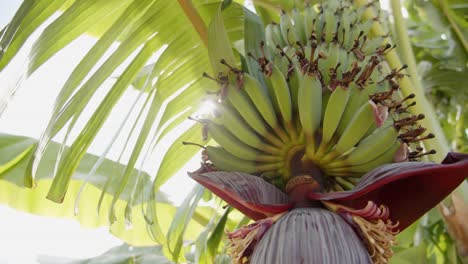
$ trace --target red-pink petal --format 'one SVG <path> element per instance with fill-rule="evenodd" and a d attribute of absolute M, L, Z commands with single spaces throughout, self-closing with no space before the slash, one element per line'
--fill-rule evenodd
<path fill-rule="evenodd" d="M 468 154 L 449 153 L 442 163 L 438 164 L 421 162 L 408 162 L 388 164 L 375 169 L 366 174 L 354 189 L 349 191 L 323 194 L 317 193 L 310 193 L 309 198 L 313 200 L 328 200 L 354 208 L 362 208 L 370 201 L 388 206 L 391 219 L 395 224 L 398 220 L 400 232 L 444 199 L 449 194 L 461 183 L 465 180 L 468 175 Z"/>
<path fill-rule="evenodd" d="M 259 177 L 239 172 L 229 172 L 217 171 L 202 174 L 192 173 L 188 173 L 192 178 L 231 205 L 252 219 L 257 220 L 265 218 L 269 216 L 289 210 L 292 206 L 288 199 L 287 195 L 277 188 Z"/>
<path fill-rule="evenodd" d="M 397 163 L 404 162 L 408 161 L 408 155 L 409 153 L 408 146 L 406 143 L 402 143 L 394 155 L 393 160 L 393 162 Z"/>
<path fill-rule="evenodd" d="M 374 120 L 377 126 L 378 127 L 382 126 L 383 123 L 387 120 L 388 116 L 388 107 L 384 106 L 379 104 L 380 105 L 375 104 L 372 100 L 369 100 L 369 104 L 372 106 L 374 115 Z"/>

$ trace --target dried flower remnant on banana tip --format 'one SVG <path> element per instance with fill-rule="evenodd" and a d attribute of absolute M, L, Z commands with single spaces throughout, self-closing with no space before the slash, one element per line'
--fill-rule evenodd
<path fill-rule="evenodd" d="M 220 63 L 225 66 L 225 71 L 213 77 L 205 72 L 204 76 L 213 80 L 220 89 L 207 96 L 217 104 L 214 113 L 192 119 L 203 124 L 203 134 L 212 138 L 216 145 L 203 146 L 203 164 L 202 169 L 189 175 L 237 209 L 258 222 L 230 234 L 230 253 L 237 263 L 246 263 L 252 255 L 256 260 L 263 259 L 255 249 L 269 228 L 275 233 L 274 223 L 293 213 L 298 217 L 305 214 L 291 209 L 310 208 L 323 212 L 325 208 L 339 215 L 355 230 L 367 248 L 369 259 L 377 263 L 385 263 L 392 255 L 391 247 L 395 242 L 393 237 L 438 203 L 465 179 L 468 168 L 468 155 L 452 153 L 440 164 L 419 162 L 423 156 L 432 154 L 435 150 L 424 150 L 422 142 L 435 137 L 417 122 L 424 118 L 424 114 L 414 115 L 408 112 L 414 94 L 400 98 L 398 81 L 405 76 L 404 67 L 389 70 L 384 55 L 395 47 L 384 42 L 382 37 L 369 35 L 373 21 L 364 19 L 361 14 L 372 5 L 356 9 L 342 2 L 337 6 L 331 3 L 316 7 L 308 6 L 303 12 L 293 11 L 292 16 L 282 12 L 279 24 L 271 24 L 266 27 L 266 41 L 259 41 L 260 55 L 245 54 L 257 61 L 260 75 L 232 65 L 221 59 Z"/>

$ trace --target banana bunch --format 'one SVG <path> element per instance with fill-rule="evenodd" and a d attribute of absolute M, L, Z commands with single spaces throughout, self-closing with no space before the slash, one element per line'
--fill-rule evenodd
<path fill-rule="evenodd" d="M 263 56 L 259 57 L 246 53 L 258 62 L 258 70 L 263 73 L 260 77 L 222 61 L 226 68 L 226 73 L 213 77 L 203 74 L 217 83 L 218 89 L 215 94 L 207 96 L 217 104 L 214 112 L 195 119 L 203 124 L 204 132 L 210 135 L 215 144 L 204 147 L 204 163 L 215 170 L 246 172 L 260 176 L 282 188 L 292 176 L 320 171 L 319 176 L 329 191 L 351 189 L 363 174 L 383 164 L 394 162 L 415 160 L 434 151 L 425 152 L 420 145 L 420 141 L 432 138 L 417 122 L 425 116 L 408 114 L 407 108 L 415 105 L 407 101 L 414 97 L 400 98 L 398 81 L 406 76 L 402 73 L 405 67 L 398 69 L 390 69 L 383 56 L 394 47 L 384 42 L 383 36 L 374 36 L 369 33 L 374 21 L 364 19 L 363 14 L 370 5 L 356 9 L 343 3 L 333 1 L 320 6 L 307 6 L 304 11 L 293 10 L 291 14 L 282 11 L 279 22 L 267 25 L 265 31 L 265 42 L 259 41 Z"/>

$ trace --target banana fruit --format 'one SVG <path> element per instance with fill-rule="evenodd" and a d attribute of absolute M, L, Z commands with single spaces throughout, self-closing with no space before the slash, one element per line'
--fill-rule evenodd
<path fill-rule="evenodd" d="M 215 115 L 211 119 L 211 121 L 219 125 L 224 126 L 227 131 L 235 131 L 234 135 L 240 140 L 244 143 L 252 147 L 260 150 L 264 150 L 269 153 L 276 153 L 276 149 L 282 145 L 282 142 L 273 135 L 271 134 L 261 136 L 254 131 L 239 115 L 239 114 L 229 107 L 225 107 L 223 108 L 219 107 L 216 111 Z M 264 142 L 263 137 L 267 141 L 273 141 L 269 144 Z"/>
<path fill-rule="evenodd" d="M 337 87 L 331 94 L 328 100 L 327 106 L 325 111 L 323 125 L 322 140 L 318 151 L 317 156 L 322 156 L 327 149 L 332 138 L 336 131 L 341 120 L 350 96 L 350 89 L 343 87 Z"/>
<path fill-rule="evenodd" d="M 214 124 L 209 122 L 204 126 L 207 130 L 209 135 L 217 142 L 225 148 L 228 152 L 237 157 L 249 160 L 264 161 L 278 161 L 279 159 L 274 155 L 265 155 L 259 150 L 254 149 L 243 142 L 236 137 L 228 130 L 222 126 Z M 278 154 L 278 152 L 274 153 L 272 154 Z"/>
<path fill-rule="evenodd" d="M 251 174 L 264 172 L 275 171 L 281 168 L 282 164 L 280 163 L 275 163 L 269 164 L 259 163 L 251 160 L 247 160 L 239 158 L 233 155 L 221 147 L 207 146 L 204 151 L 209 159 L 217 169 L 225 171 L 240 171 Z"/>
<path fill-rule="evenodd" d="M 292 103 L 291 96 L 288 84 L 284 75 L 276 66 L 272 65 L 271 69 L 271 74 L 266 76 L 270 79 L 274 94 L 274 97 L 277 101 L 278 109 L 284 125 L 285 125 L 286 130 L 292 138 L 296 137 L 295 129 L 293 125 L 292 118 Z"/>
<path fill-rule="evenodd" d="M 434 137 L 417 123 L 424 115 L 410 115 L 407 110 L 413 103 L 407 101 L 413 97 L 401 98 L 398 81 L 405 76 L 403 69 L 388 69 L 384 55 L 393 47 L 384 42 L 384 37 L 370 34 L 371 29 L 376 21 L 366 19 L 363 14 L 370 5 L 358 8 L 336 1 L 318 5 L 307 5 L 303 10 L 293 9 L 291 13 L 282 12 L 278 21 L 266 26 L 265 34 L 259 42 L 261 57 L 255 57 L 246 50 L 246 54 L 258 63 L 257 69 L 263 74 L 247 71 L 245 64 L 227 65 L 222 59 L 221 64 L 226 65 L 226 71 L 215 78 L 209 77 L 217 83 L 220 90 L 213 92 L 219 96 L 214 114 L 202 116 L 206 131 L 218 146 L 204 146 L 205 163 L 217 170 L 236 171 L 255 174 L 283 189 L 290 177 L 303 174 L 312 174 L 331 184 L 328 190 L 347 190 L 353 188 L 363 174 L 383 164 L 401 160 L 399 152 L 410 153 L 402 158 L 411 161 L 433 152 L 422 153 L 421 141 Z"/>
<path fill-rule="evenodd" d="M 362 164 L 344 167 L 334 168 L 327 169 L 327 174 L 331 176 L 338 176 L 345 175 L 352 176 L 364 173 L 374 169 L 382 164 L 392 163 L 394 158 L 395 154 L 400 147 L 400 142 L 390 146 L 385 152 L 378 156 L 367 162 Z"/>
<path fill-rule="evenodd" d="M 317 76 L 311 75 L 306 74 L 302 79 L 298 92 L 298 104 L 299 116 L 302 126 L 302 128 L 306 142 L 306 156 L 309 158 L 313 158 L 315 151 L 316 142 L 315 137 L 315 133 L 319 127 L 321 119 L 322 100 L 322 87 L 320 82 L 317 78 Z"/>
<path fill-rule="evenodd" d="M 284 40 L 286 40 L 287 44 L 295 44 L 298 39 L 295 28 L 290 17 L 286 12 L 282 12 L 280 16 L 280 29 Z"/>
<path fill-rule="evenodd" d="M 395 145 L 397 143 L 397 139 L 398 134 L 396 130 L 392 125 L 386 125 L 379 128 L 370 135 L 365 138 L 348 154 L 347 154 L 342 158 L 336 160 L 328 164 L 327 168 L 331 168 L 351 166 L 363 164 L 371 161 L 373 157 L 379 156 L 385 152 L 391 146 Z M 373 155 L 369 155 L 370 152 Z"/>
<path fill-rule="evenodd" d="M 229 85 L 228 94 L 227 99 L 237 111 L 243 118 L 254 130 L 260 134 L 264 134 L 268 132 L 268 129 L 262 118 L 256 109 L 253 103 L 249 98 L 247 94 L 241 89 L 237 88 L 233 85 Z"/>

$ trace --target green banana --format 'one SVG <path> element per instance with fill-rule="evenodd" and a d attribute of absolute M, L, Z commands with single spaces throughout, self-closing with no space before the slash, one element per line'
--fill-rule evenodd
<path fill-rule="evenodd" d="M 278 161 L 277 156 L 273 156 L 265 154 L 249 146 L 235 137 L 232 133 L 222 126 L 214 124 L 215 123 L 208 122 L 205 126 L 211 136 L 217 143 L 225 148 L 228 152 L 237 157 L 248 160 L 259 161 L 274 162 Z"/>
<path fill-rule="evenodd" d="M 347 177 L 335 177 L 335 179 L 336 183 L 340 185 L 342 187 L 343 191 L 350 190 L 354 188 L 355 186 L 352 182 L 348 181 Z"/>
<path fill-rule="evenodd" d="M 347 166 L 352 166 L 362 164 L 369 162 L 373 158 L 382 154 L 388 150 L 389 146 L 393 146 L 397 139 L 398 133 L 396 129 L 394 129 L 392 125 L 385 125 L 387 126 L 382 126 L 361 141 L 351 152 L 340 159 L 332 162 L 324 167 L 329 168 L 333 168 Z"/>
<path fill-rule="evenodd" d="M 295 30 L 290 17 L 287 13 L 283 11 L 280 16 L 280 27 L 283 38 L 286 42 L 286 44 L 292 45 L 298 41 Z"/>
<path fill-rule="evenodd" d="M 302 74 L 300 70 L 300 65 L 295 65 L 288 80 L 288 84 L 290 89 L 291 97 L 292 102 L 293 112 L 297 113 L 298 111 L 298 91 L 300 84 L 302 80 Z"/>
<path fill-rule="evenodd" d="M 255 102 L 255 106 L 267 123 L 272 127 L 278 126 L 278 122 L 275 111 L 272 104 L 271 99 L 268 94 L 267 90 L 260 84 L 258 80 L 249 74 L 244 72 L 243 77 L 243 88 L 246 92 L 252 101 Z"/>
<path fill-rule="evenodd" d="M 350 13 L 353 17 L 353 21 L 355 21 L 355 23 L 362 23 L 362 21 L 364 18 L 363 16 L 365 11 L 368 9 L 368 6 L 365 6 L 365 5 L 351 11 Z"/>
<path fill-rule="evenodd" d="M 328 8 L 324 10 L 323 16 L 325 21 L 324 22 L 324 38 L 327 43 L 330 43 L 333 38 L 335 33 L 337 29 L 335 12 L 336 8 Z"/>
<path fill-rule="evenodd" d="M 356 84 L 352 82 L 349 86 L 350 92 L 350 96 L 348 100 L 348 103 L 345 110 L 339 125 L 336 131 L 336 137 L 338 138 L 342 136 L 346 128 L 350 123 L 355 114 L 359 109 L 362 105 L 367 104 L 368 99 L 370 94 L 374 92 L 376 87 L 370 85 L 364 89 L 360 88 Z"/>
<path fill-rule="evenodd" d="M 377 48 L 379 48 L 382 44 L 384 42 L 384 38 L 382 37 L 378 37 L 366 41 L 366 43 L 363 48 L 363 52 L 366 54 L 371 54 L 375 52 Z"/>
<path fill-rule="evenodd" d="M 267 87 L 269 97 L 271 98 L 271 102 L 272 104 L 278 119 L 278 113 L 280 112 L 279 107 L 278 100 L 277 100 L 271 80 L 269 78 L 265 78 L 265 83 Z M 275 132 L 276 136 L 278 136 L 283 143 L 281 144 L 283 144 L 289 141 L 290 139 L 289 137 L 283 129 L 283 127 L 280 122 L 278 122 L 278 126 L 272 127 L 273 131 Z"/>
<path fill-rule="evenodd" d="M 376 122 L 374 122 L 370 121 L 371 125 L 366 132 L 363 137 L 364 138 L 370 135 L 375 132 L 378 127 Z"/>
<path fill-rule="evenodd" d="M 288 139 L 287 135 L 283 130 L 278 121 L 275 110 L 268 92 L 259 82 L 259 81 L 249 74 L 245 73 L 244 76 L 244 84 L 243 88 L 249 96 L 253 103 L 254 102 L 257 109 L 265 120 L 270 126 L 274 131 L 280 139 L 284 141 Z M 274 144 L 277 145 L 278 139 L 277 141 L 276 136 L 267 133 L 269 139 L 275 141 Z"/>
<path fill-rule="evenodd" d="M 330 72 L 330 69 L 337 67 L 339 60 L 340 55 L 342 50 L 338 43 L 330 43 L 328 49 L 327 54 L 327 58 L 320 63 L 320 67 L 322 72 Z M 324 82 L 327 83 L 329 82 L 331 78 L 330 74 L 326 74 L 322 77 L 324 78 Z"/>
<path fill-rule="evenodd" d="M 276 44 L 276 45 L 271 47 L 275 48 L 277 44 L 278 45 L 282 46 L 282 47 L 287 45 L 287 39 L 283 37 L 281 30 L 280 25 L 276 24 L 277 23 L 272 23 L 272 30 L 274 34 L 272 35 L 273 37 L 273 39 Z"/>
<path fill-rule="evenodd" d="M 317 14 L 314 9 L 313 6 L 309 5 L 307 5 L 304 11 L 304 32 L 305 30 L 306 41 L 302 43 L 304 44 L 308 42 L 307 41 L 310 37 L 312 33 L 312 31 L 315 31 L 315 24 L 314 26 L 317 16 Z"/>
<path fill-rule="evenodd" d="M 327 150 L 330 142 L 337 128 L 345 110 L 350 96 L 350 89 L 346 87 L 342 87 L 338 86 L 331 94 L 328 101 L 323 120 L 322 139 L 320 146 L 317 152 L 317 156 L 323 156 L 325 151 Z"/>
<path fill-rule="evenodd" d="M 357 111 L 353 118 L 348 125 L 339 139 L 332 152 L 326 155 L 321 161 L 322 164 L 326 164 L 331 160 L 336 158 L 350 150 L 354 145 L 358 143 L 368 130 L 372 123 L 370 120 L 374 120 L 374 114 L 372 105 L 370 103 L 366 103 Z"/>
<path fill-rule="evenodd" d="M 210 120 L 219 125 L 223 125 L 227 130 L 232 131 L 237 138 L 246 144 L 257 149 L 262 150 L 268 153 L 276 154 L 278 150 L 277 147 L 282 147 L 282 142 L 273 135 L 270 134 L 266 135 L 261 135 L 269 141 L 273 138 L 273 143 L 276 147 L 270 145 L 263 141 L 261 137 L 254 132 L 250 126 L 246 124 L 244 120 L 231 108 L 220 105 L 216 110 L 217 114 Z"/>
<path fill-rule="evenodd" d="M 290 63 L 288 59 L 285 55 L 286 53 L 282 48 L 280 52 L 278 48 L 274 51 L 279 54 L 275 56 L 274 57 L 272 64 L 274 64 L 280 72 L 285 73 L 287 73 L 290 66 Z M 269 72 L 268 74 L 270 74 Z"/>
<path fill-rule="evenodd" d="M 274 65 L 272 65 L 271 75 L 267 77 L 269 77 L 273 90 L 279 109 L 280 114 L 289 133 L 293 133 L 292 126 L 293 128 L 292 121 L 292 104 L 291 95 L 289 89 L 288 84 L 282 72 Z"/>
<path fill-rule="evenodd" d="M 229 85 L 228 90 L 227 101 L 229 101 L 237 111 L 250 126 L 257 132 L 261 135 L 267 134 L 268 132 L 267 126 L 251 101 L 243 90 L 237 88 L 232 85 Z"/>
<path fill-rule="evenodd" d="M 280 169 L 282 165 L 281 163 L 272 164 L 268 164 L 258 163 L 254 161 L 241 159 L 233 155 L 221 147 L 207 146 L 204 151 L 212 163 L 218 170 L 225 171 L 231 171 L 249 173 L 251 174 L 264 172 L 273 171 Z"/>
<path fill-rule="evenodd" d="M 273 25 L 271 24 L 267 24 L 265 28 L 265 39 L 267 46 L 272 46 L 276 45 L 276 44 L 273 39 L 273 28 L 272 30 Z"/>
<path fill-rule="evenodd" d="M 338 71 L 337 77 L 338 79 L 342 79 L 343 77 L 343 72 L 349 70 L 350 65 L 349 64 L 349 58 L 351 55 L 349 51 L 345 50 L 341 50 L 339 54 L 339 58 L 340 66 L 342 70 L 340 71 Z"/>
<path fill-rule="evenodd" d="M 369 32 L 374 22 L 375 21 L 370 20 L 366 20 L 363 24 L 362 22 L 359 26 L 353 26 L 350 31 L 350 41 L 352 42 L 357 39 L 360 35 L 368 35 Z"/>
<path fill-rule="evenodd" d="M 323 34 L 325 23 L 325 19 L 323 18 L 323 14 L 320 14 L 317 19 L 315 25 L 316 36 L 317 40 L 322 40 Z"/>
<path fill-rule="evenodd" d="M 315 151 L 315 133 L 320 126 L 322 107 L 322 88 L 320 80 L 314 75 L 305 74 L 299 87 L 298 94 L 298 102 L 299 116 L 303 130 L 304 135 L 306 142 L 306 156 L 309 158 L 313 158 Z"/>
<path fill-rule="evenodd" d="M 345 13 L 347 14 L 342 14 L 341 19 L 341 24 L 340 22 L 341 29 L 338 33 L 339 38 L 339 42 L 345 47 L 348 49 L 352 46 L 352 43 L 350 41 L 350 36 L 349 31 L 350 33 L 350 27 L 352 19 L 352 17 L 348 14 L 350 13 Z"/>
<path fill-rule="evenodd" d="M 273 23 L 267 25 L 265 29 L 265 39 L 268 47 L 272 47 L 274 48 L 279 45 L 279 46 L 283 46 L 286 44 L 281 33 L 281 30 L 279 25 L 273 22 Z"/>
<path fill-rule="evenodd" d="M 304 27 L 304 17 L 301 13 L 297 8 L 293 8 L 292 11 L 292 18 L 294 22 L 294 25 L 293 30 L 295 30 L 296 35 L 298 39 L 301 43 L 306 43 L 307 41 L 307 39 Z"/>
<path fill-rule="evenodd" d="M 358 165 L 353 166 L 336 168 L 327 170 L 325 170 L 328 176 L 339 176 L 345 174 L 351 176 L 358 175 L 372 170 L 384 164 L 392 163 L 396 152 L 400 147 L 402 143 L 398 142 L 389 148 L 384 152 L 384 153 L 370 161 L 366 163 Z"/>
<path fill-rule="evenodd" d="M 350 68 L 349 61 L 350 61 L 349 58 L 350 55 L 348 51 L 343 49 L 339 49 L 338 54 L 338 61 L 339 59 L 341 69 L 343 69 L 342 71 L 338 71 L 338 73 L 337 75 L 338 79 L 342 79 L 343 77 L 343 71 L 344 71 Z"/>
<path fill-rule="evenodd" d="M 343 134 L 338 141 L 336 147 L 336 151 L 343 153 L 347 151 L 357 143 L 368 130 L 369 127 L 371 126 L 374 119 L 374 113 L 373 106 L 371 102 L 367 102 L 359 108 L 353 118 L 348 125 Z"/>

